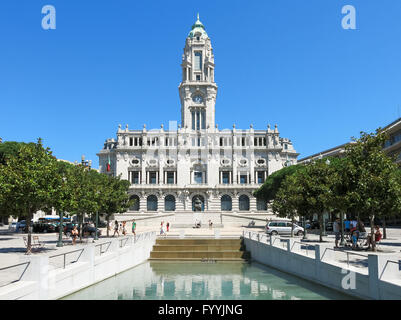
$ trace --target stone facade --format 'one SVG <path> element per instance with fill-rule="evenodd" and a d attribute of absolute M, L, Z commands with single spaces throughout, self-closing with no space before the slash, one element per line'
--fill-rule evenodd
<path fill-rule="evenodd" d="M 214 80 L 214 56 L 210 39 L 198 18 L 186 39 L 182 63 L 182 81 L 179 86 L 179 93 L 181 104 L 181 125 L 171 121 L 168 129 L 163 128 L 148 130 L 145 124 L 141 130 L 128 130 L 128 124 L 124 130 L 119 126 L 116 139 L 107 139 L 102 150 L 98 153 L 100 172 L 121 176 L 131 182 L 130 193 L 137 201 L 130 211 L 131 215 L 170 213 L 193 213 L 196 209 L 195 203 L 202 203 L 200 212 L 215 214 L 228 213 L 242 214 L 253 213 L 268 214 L 266 203 L 258 202 L 251 193 L 260 186 L 270 174 L 288 165 L 295 164 L 298 156 L 290 140 L 280 137 L 277 125 L 272 129 L 269 124 L 266 130 L 255 130 L 252 125 L 246 130 L 233 129 L 220 130 L 215 122 L 215 107 L 218 88 Z"/>

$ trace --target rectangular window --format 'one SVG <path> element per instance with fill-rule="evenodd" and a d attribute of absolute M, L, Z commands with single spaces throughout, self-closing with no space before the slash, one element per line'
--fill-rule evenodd
<path fill-rule="evenodd" d="M 167 184 L 175 184 L 174 177 L 174 172 L 167 172 Z"/>
<path fill-rule="evenodd" d="M 262 171 L 258 171 L 257 174 L 257 181 L 259 184 L 264 183 L 264 172 Z"/>
<path fill-rule="evenodd" d="M 200 112 L 198 111 L 196 111 L 196 130 L 200 130 Z"/>
<path fill-rule="evenodd" d="M 202 172 L 194 172 L 194 177 L 195 183 L 200 184 L 202 184 L 203 183 L 202 178 Z"/>
<path fill-rule="evenodd" d="M 139 172 L 137 171 L 133 171 L 132 173 L 131 171 L 132 177 L 132 184 L 139 184 Z"/>
<path fill-rule="evenodd" d="M 229 172 L 223 172 L 222 175 L 222 184 L 229 184 Z"/>
<path fill-rule="evenodd" d="M 249 183 L 247 181 L 248 179 L 246 178 L 248 178 L 247 174 L 241 174 L 240 177 L 240 184 L 245 184 Z"/>
<path fill-rule="evenodd" d="M 195 52 L 194 69 L 195 70 L 201 70 L 202 68 L 202 52 L 198 51 L 196 52 Z"/>
<path fill-rule="evenodd" d="M 129 145 L 132 146 L 133 146 L 133 139 L 131 136 L 129 139 Z"/>
<path fill-rule="evenodd" d="M 157 184 L 156 173 L 157 172 L 149 172 L 149 184 Z"/>

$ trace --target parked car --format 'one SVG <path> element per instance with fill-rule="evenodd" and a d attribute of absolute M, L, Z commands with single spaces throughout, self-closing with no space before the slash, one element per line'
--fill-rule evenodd
<path fill-rule="evenodd" d="M 319 229 L 320 227 L 319 222 L 315 220 L 314 220 L 310 222 L 309 221 L 307 222 L 306 227 L 308 229 Z"/>
<path fill-rule="evenodd" d="M 26 222 L 26 220 L 22 220 L 18 222 L 17 223 L 16 228 L 16 232 L 23 232 L 27 233 L 28 232 L 28 228 Z M 31 222 L 31 226 L 33 224 L 32 220 Z"/>
<path fill-rule="evenodd" d="M 47 222 L 37 222 L 33 224 L 33 232 L 36 233 L 49 233 L 56 232 L 56 224 Z"/>
<path fill-rule="evenodd" d="M 282 235 L 287 234 L 291 234 L 292 224 L 291 222 L 283 221 L 271 221 L 266 224 L 266 233 L 272 235 L 278 235 L 278 234 Z M 304 229 L 296 224 L 294 224 L 294 234 L 299 236 L 303 235 Z"/>
<path fill-rule="evenodd" d="M 333 222 L 326 222 L 325 227 L 326 231 L 333 231 Z"/>
<path fill-rule="evenodd" d="M 100 236 L 101 234 L 101 230 L 94 227 L 87 224 L 83 226 L 83 233 L 85 237 L 85 235 L 89 235 L 93 237 L 94 237 L 96 230 L 97 230 L 97 235 Z"/>

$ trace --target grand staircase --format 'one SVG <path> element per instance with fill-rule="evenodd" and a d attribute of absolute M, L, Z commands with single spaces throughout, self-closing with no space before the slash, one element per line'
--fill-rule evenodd
<path fill-rule="evenodd" d="M 150 260 L 200 261 L 214 262 L 219 261 L 245 261 L 250 259 L 250 254 L 245 249 L 242 239 L 198 239 L 194 238 L 190 239 L 167 239 L 157 239 L 152 251 L 150 254 Z"/>

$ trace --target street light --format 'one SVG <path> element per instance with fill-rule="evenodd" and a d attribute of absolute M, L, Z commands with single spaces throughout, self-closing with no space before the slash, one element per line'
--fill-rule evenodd
<path fill-rule="evenodd" d="M 63 247 L 62 237 L 63 231 L 63 211 L 60 211 L 60 216 L 59 231 L 59 235 L 58 242 L 56 246 L 59 247 Z M 62 179 L 63 183 L 62 181 L 63 187 L 66 180 L 66 179 L 64 176 Z"/>
<path fill-rule="evenodd" d="M 60 211 L 60 216 L 59 231 L 59 235 L 58 242 L 56 246 L 59 247 L 63 247 L 62 239 L 63 227 L 63 213 L 64 212 Z"/>
<path fill-rule="evenodd" d="M 323 222 L 323 225 L 322 236 L 327 236 L 325 225 L 325 220 L 324 213 L 322 218 Z M 325 165 L 330 165 L 330 163 L 331 163 L 329 159 L 327 158 L 325 162 L 327 164 Z"/>

